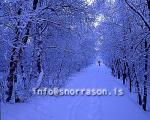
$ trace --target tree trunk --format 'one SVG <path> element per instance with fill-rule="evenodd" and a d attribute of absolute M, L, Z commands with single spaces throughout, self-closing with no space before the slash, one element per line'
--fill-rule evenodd
<path fill-rule="evenodd" d="M 126 73 L 126 62 L 124 62 L 124 66 L 123 73 L 123 83 L 125 86 L 127 74 Z"/>
<path fill-rule="evenodd" d="M 129 80 L 129 89 L 131 93 L 132 91 L 132 84 L 131 73 L 130 68 L 128 63 L 126 63 L 127 69 L 127 73 Z"/>
<path fill-rule="evenodd" d="M 136 84 L 138 96 L 138 101 L 139 105 L 142 105 L 142 97 L 140 91 L 139 83 L 136 79 Z"/>
<path fill-rule="evenodd" d="M 9 73 L 9 74 L 7 78 L 7 86 L 8 90 L 6 91 L 7 95 L 6 101 L 9 102 L 10 102 L 10 101 L 12 98 L 13 93 L 14 85 L 17 81 L 17 67 L 19 62 L 21 62 L 20 60 L 22 57 L 23 51 L 24 53 L 24 47 L 23 49 L 22 45 L 26 45 L 26 43 L 27 43 L 30 32 L 30 28 L 32 23 L 30 22 L 32 21 L 28 21 L 27 25 L 26 26 L 26 31 L 25 36 L 21 39 L 19 38 L 20 34 L 19 28 L 17 27 L 21 24 L 20 23 L 19 21 L 16 28 L 16 35 L 15 40 L 13 46 L 14 46 L 12 50 L 11 60 L 10 63 L 9 68 L 10 66 Z M 37 6 L 38 0 L 33 0 L 33 10 L 36 10 Z M 23 64 L 20 64 L 22 75 L 24 74 L 24 71 Z M 20 16 L 22 12 L 21 6 L 17 13 L 18 16 Z M 18 95 L 15 101 L 18 102 L 21 100 L 19 98 Z M 25 76 L 23 76 L 24 81 L 25 80 L 26 80 Z M 20 41 L 21 45 L 19 43 Z M 19 45 L 19 49 L 18 47 Z"/>
<path fill-rule="evenodd" d="M 10 102 L 11 99 L 14 91 L 13 88 L 14 90 L 14 85 L 17 81 L 17 69 L 19 58 L 18 52 L 19 53 L 17 46 L 18 48 L 19 44 L 19 38 L 20 32 L 18 27 L 16 27 L 16 35 L 13 45 L 14 47 L 12 49 L 12 54 L 10 60 L 9 69 L 9 73 L 7 79 L 7 88 L 8 88 L 6 92 L 7 95 L 6 102 Z M 17 25 L 19 26 L 20 22 L 19 24 L 19 21 Z"/>
<path fill-rule="evenodd" d="M 145 52 L 144 57 L 145 61 L 145 65 L 144 70 L 145 68 L 144 77 L 144 90 L 143 103 L 143 110 L 146 111 L 147 109 L 147 88 L 148 74 L 148 44 L 146 39 L 144 45 L 145 43 Z"/>

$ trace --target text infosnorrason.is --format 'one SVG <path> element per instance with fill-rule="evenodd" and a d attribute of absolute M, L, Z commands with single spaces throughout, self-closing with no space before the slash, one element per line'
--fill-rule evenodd
<path fill-rule="evenodd" d="M 44 87 L 46 88 L 38 88 L 40 89 L 33 88 L 32 90 L 34 95 L 43 96 L 47 96 L 45 95 L 50 96 L 123 96 L 125 93 L 123 89 L 121 88 L 114 88 L 110 90 L 109 88 L 109 90 L 105 88 L 101 88 L 97 89 L 94 88 L 90 89 L 83 88 L 79 89 L 64 89 L 55 87 L 53 88 L 48 88 Z"/>

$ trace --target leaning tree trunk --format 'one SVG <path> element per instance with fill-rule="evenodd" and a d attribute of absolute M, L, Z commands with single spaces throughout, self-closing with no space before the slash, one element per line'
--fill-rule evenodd
<path fill-rule="evenodd" d="M 16 93 L 12 93 L 16 90 L 14 90 L 15 86 L 14 88 L 16 81 L 17 83 L 17 68 L 21 58 L 22 58 L 22 53 L 24 52 L 24 48 L 21 46 L 26 45 L 27 41 L 28 41 L 29 33 L 31 25 L 31 21 L 29 21 L 26 26 L 26 30 L 25 37 L 22 39 L 18 38 L 20 37 L 20 33 L 19 29 L 20 30 L 18 26 L 20 25 L 20 22 L 17 23 L 16 32 L 15 31 L 16 36 L 14 41 L 12 50 L 12 54 L 10 58 L 9 71 L 7 79 L 7 88 L 6 95 L 7 93 L 6 102 L 10 102 L 11 99 L 12 101 L 13 94 L 16 95 L 15 100 L 15 102 L 19 102 L 20 100 L 18 96 L 17 97 Z M 33 0 L 33 10 L 36 10 L 38 2 L 40 1 L 38 0 Z M 20 16 L 22 12 L 22 9 L 21 8 L 17 11 L 17 15 Z M 21 66 L 20 66 L 22 70 L 22 74 L 24 74 L 24 70 L 23 65 L 22 63 Z M 24 78 L 23 78 L 24 80 L 26 79 Z M 21 44 L 18 43 L 20 42 Z"/>
<path fill-rule="evenodd" d="M 26 31 L 25 36 L 22 40 L 21 38 L 22 41 L 20 42 L 19 34 L 20 35 L 19 29 L 20 28 L 16 27 L 16 36 L 13 47 L 12 52 L 13 54 L 11 55 L 10 64 L 9 74 L 7 78 L 7 82 L 8 80 L 7 85 L 8 89 L 7 94 L 8 96 L 6 100 L 8 102 L 10 101 L 13 93 L 13 89 L 15 84 L 17 81 L 17 68 L 20 62 L 21 71 L 24 80 L 26 79 L 24 75 L 25 73 L 24 74 L 24 69 L 23 65 L 21 61 L 23 55 L 24 49 L 24 47 L 22 45 L 26 45 L 28 38 L 29 34 L 29 30 L 31 26 L 31 22 L 28 22 L 27 26 L 26 27 Z M 15 99 L 16 102 L 19 102 L 20 101 L 18 97 L 18 95 Z M 19 23 L 18 21 L 18 25 L 19 27 Z M 20 44 L 21 43 L 21 46 Z"/>
<path fill-rule="evenodd" d="M 18 27 L 20 24 L 19 20 L 15 29 L 16 30 L 15 33 L 16 37 L 15 35 L 15 40 L 13 42 L 12 54 L 10 58 L 9 71 L 7 79 L 7 89 L 6 93 L 7 95 L 6 102 L 10 102 L 10 100 L 11 100 L 14 93 L 13 94 L 14 89 L 14 85 L 17 81 L 17 68 L 19 59 L 19 55 L 18 52 L 19 54 L 19 49 L 18 49 L 20 40 L 19 36 L 20 38 L 20 31 Z M 18 12 L 18 17 L 21 13 L 21 9 L 19 9 Z"/>

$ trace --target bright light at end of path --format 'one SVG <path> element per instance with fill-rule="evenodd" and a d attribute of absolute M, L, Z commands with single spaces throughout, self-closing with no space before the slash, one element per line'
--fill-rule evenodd
<path fill-rule="evenodd" d="M 92 5 L 93 4 L 95 0 L 85 0 L 85 3 L 88 5 Z"/>
<path fill-rule="evenodd" d="M 108 3 L 113 4 L 117 1 L 115 0 L 107 0 Z"/>
<path fill-rule="evenodd" d="M 105 18 L 103 14 L 98 14 L 100 15 L 97 15 L 95 20 L 94 25 L 95 28 L 102 23 L 105 19 Z"/>

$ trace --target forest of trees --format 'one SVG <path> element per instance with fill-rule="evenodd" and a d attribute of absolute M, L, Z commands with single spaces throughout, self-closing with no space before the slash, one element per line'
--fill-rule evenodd
<path fill-rule="evenodd" d="M 0 63 L 0 72 L 4 74 L 2 80 L 0 84 L 2 88 L 2 97 L 3 101 L 10 102 L 22 102 L 29 98 L 33 87 L 38 88 L 42 86 L 57 87 L 62 87 L 67 83 L 68 77 L 74 73 L 78 72 L 82 69 L 91 64 L 95 58 L 96 53 L 94 48 L 96 39 L 93 27 L 90 23 L 94 22 L 95 12 L 93 8 L 87 7 L 86 1 L 74 0 L 10 0 L 1 0 L 0 3 Z"/>
<path fill-rule="evenodd" d="M 78 72 L 82 69 L 93 63 L 98 52 L 105 64 L 112 70 L 112 74 L 119 79 L 122 79 L 123 84 L 129 87 L 129 91 L 137 94 L 138 103 L 142 106 L 143 110 L 147 110 L 148 97 L 150 93 L 150 0 L 1 0 L 0 4 L 0 73 L 3 73 L 2 81 L 0 81 L 0 85 L 2 89 L 2 101 L 15 103 L 16 102 L 22 102 L 29 98 L 33 87 L 38 88 L 42 86 L 57 87 L 61 87 L 65 85 L 69 77 L 74 73 Z"/>
<path fill-rule="evenodd" d="M 102 43 L 101 50 L 101 55 L 106 65 L 110 67 L 112 71 L 112 74 L 119 79 L 122 79 L 123 84 L 124 84 L 129 87 L 129 91 L 133 93 L 136 93 L 137 95 L 138 104 L 146 111 L 147 109 L 147 104 L 150 100 L 148 100 L 148 97 L 150 93 L 150 0 L 116 0 L 114 4 L 115 5 L 108 5 L 108 6 L 105 10 L 105 17 L 107 19 L 103 23 L 100 28 L 104 28 L 100 30 L 102 37 L 103 45 Z"/>

